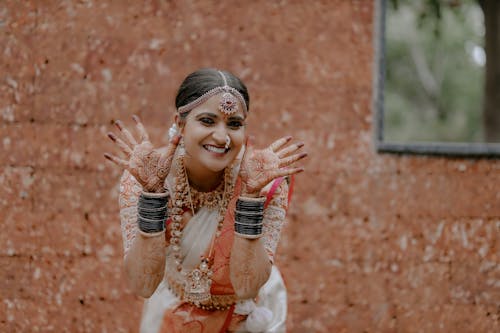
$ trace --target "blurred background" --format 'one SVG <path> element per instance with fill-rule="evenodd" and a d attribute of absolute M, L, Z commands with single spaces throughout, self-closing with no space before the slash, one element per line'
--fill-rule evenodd
<path fill-rule="evenodd" d="M 466 0 L 425 0 L 421 1 L 391 0 L 386 3 L 386 76 L 384 114 L 384 140 L 392 142 L 417 142 L 421 141 L 448 142 L 500 142 L 500 114 L 498 103 L 499 88 L 498 83 L 486 82 L 486 77 L 497 77 L 500 45 L 498 26 L 500 15 L 493 5 L 494 1 Z"/>
<path fill-rule="evenodd" d="M 103 158 L 103 153 L 114 149 L 105 135 L 117 118 L 131 126 L 131 115 L 139 114 L 157 145 L 165 145 L 174 110 L 174 96 L 181 81 L 188 73 L 205 66 L 227 69 L 244 79 L 251 93 L 249 128 L 260 147 L 288 133 L 305 143 L 309 154 L 304 173 L 297 177 L 294 196 L 276 259 L 289 289 L 288 332 L 494 332 L 500 329 L 500 243 L 500 167 L 499 160 L 377 154 L 375 150 L 372 106 L 374 51 L 374 2 L 369 0 L 289 1 L 91 1 L 0 1 L 0 138 L 0 332 L 137 332 L 143 302 L 126 287 L 122 266 L 122 248 L 117 199 L 120 172 Z M 464 61 L 472 64 L 464 75 L 481 77 L 469 55 Z M 474 36 L 474 26 L 460 27 Z"/>

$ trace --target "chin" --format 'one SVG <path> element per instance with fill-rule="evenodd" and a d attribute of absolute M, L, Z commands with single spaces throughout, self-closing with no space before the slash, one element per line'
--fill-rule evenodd
<path fill-rule="evenodd" d="M 206 161 L 202 162 L 202 164 L 206 169 L 211 171 L 214 172 L 218 172 L 223 171 L 226 167 L 230 166 L 231 162 L 235 159 L 231 159 L 229 162 L 223 161 Z"/>

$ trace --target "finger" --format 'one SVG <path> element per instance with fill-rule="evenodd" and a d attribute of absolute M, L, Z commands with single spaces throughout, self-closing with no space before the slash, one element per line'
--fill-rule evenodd
<path fill-rule="evenodd" d="M 304 171 L 304 168 L 298 167 L 300 168 L 281 169 L 273 170 L 270 174 L 273 180 L 274 179 L 281 177 L 289 176 L 295 174 L 299 173 Z"/>
<path fill-rule="evenodd" d="M 106 134 L 108 135 L 108 137 L 119 146 L 122 151 L 128 156 L 130 156 L 132 153 L 132 149 L 122 140 L 117 137 L 116 136 L 116 135 L 110 132 Z"/>
<path fill-rule="evenodd" d="M 138 116 L 134 115 L 132 117 L 136 124 L 140 137 L 141 142 L 150 141 L 149 136 Z"/>
<path fill-rule="evenodd" d="M 272 143 L 269 147 L 273 152 L 275 152 L 281 148 L 293 138 L 291 136 L 287 136 L 279 139 Z"/>
<path fill-rule="evenodd" d="M 280 160 L 279 165 L 280 168 L 286 167 L 297 161 L 306 157 L 307 155 L 307 153 L 303 153 L 299 154 L 296 154 Z"/>
<path fill-rule="evenodd" d="M 300 142 L 287 147 L 277 152 L 278 157 L 282 158 L 290 155 L 298 150 L 304 146 L 304 143 Z"/>
<path fill-rule="evenodd" d="M 105 159 L 106 158 L 117 165 L 125 169 L 128 169 L 129 166 L 127 161 L 121 159 L 110 154 L 106 153 L 104 155 Z"/>
<path fill-rule="evenodd" d="M 124 138 L 127 144 L 131 147 L 137 145 L 137 142 L 131 133 L 124 127 L 122 122 L 119 120 L 118 119 L 115 123 L 117 127 L 123 135 Z"/>
<path fill-rule="evenodd" d="M 166 152 L 164 152 L 161 156 L 159 161 L 159 165 L 160 169 L 167 171 L 169 170 L 175 153 L 177 147 L 180 141 L 180 136 L 174 136 L 171 140 L 167 148 Z"/>
<path fill-rule="evenodd" d="M 181 138 L 181 135 L 175 135 L 170 139 L 169 143 L 174 144 L 176 147 L 179 143 Z"/>
<path fill-rule="evenodd" d="M 250 146 L 252 141 L 254 141 L 254 137 L 250 135 L 246 136 L 245 140 L 245 144 L 243 144 L 247 147 L 249 147 Z"/>
<path fill-rule="evenodd" d="M 242 159 L 244 161 L 246 161 L 247 157 L 252 155 L 252 151 L 253 149 L 250 142 L 253 140 L 253 137 L 249 136 L 246 136 L 245 141 L 245 150 Z"/>

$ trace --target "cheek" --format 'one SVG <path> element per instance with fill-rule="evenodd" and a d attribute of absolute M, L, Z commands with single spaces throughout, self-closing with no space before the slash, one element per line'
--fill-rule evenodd
<path fill-rule="evenodd" d="M 234 146 L 239 148 L 243 145 L 245 137 L 245 131 L 243 130 L 241 131 L 239 131 L 233 135 L 232 134 L 232 138 Z"/>
<path fill-rule="evenodd" d="M 199 126 L 195 123 L 196 124 L 192 124 L 186 125 L 185 129 L 183 134 L 185 142 L 196 143 L 194 142 L 198 141 L 205 135 L 203 131 L 203 127 Z"/>

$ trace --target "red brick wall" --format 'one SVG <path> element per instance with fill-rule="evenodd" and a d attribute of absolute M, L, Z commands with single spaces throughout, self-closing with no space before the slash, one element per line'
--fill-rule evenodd
<path fill-rule="evenodd" d="M 305 142 L 310 155 L 305 172 L 297 178 L 296 190 L 277 258 L 289 288 L 289 332 L 491 332 L 499 330 L 500 284 L 499 252 L 500 204 L 500 165 L 497 160 L 457 159 L 380 155 L 374 151 L 372 114 L 373 2 L 368 0 L 293 1 L 2 1 L 0 5 L 0 123 L 1 133 L 0 166 L 0 332 L 54 331 L 87 332 L 135 332 L 140 318 L 141 300 L 127 289 L 122 271 L 122 251 L 117 205 L 117 182 L 120 173 L 101 156 L 112 148 L 105 135 L 114 119 L 120 118 L 131 124 L 130 115 L 140 114 L 156 143 L 163 144 L 172 115 L 174 92 L 185 75 L 200 67 L 210 66 L 229 69 L 243 78 L 251 92 L 250 130 L 260 146 L 288 133 Z"/>

